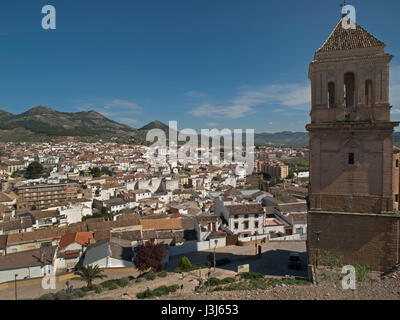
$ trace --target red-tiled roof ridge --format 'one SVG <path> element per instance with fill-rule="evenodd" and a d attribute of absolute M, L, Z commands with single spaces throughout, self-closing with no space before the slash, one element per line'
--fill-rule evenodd
<path fill-rule="evenodd" d="M 70 244 L 74 242 L 78 242 L 82 245 L 88 245 L 89 243 L 89 239 L 93 239 L 94 241 L 94 233 L 92 232 L 77 232 L 73 233 L 70 233 L 65 235 L 61 237 L 59 244 L 59 249 L 61 250 Z"/>
<path fill-rule="evenodd" d="M 342 27 L 342 18 L 338 23 L 321 47 L 316 51 L 317 53 L 333 51 L 337 51 L 357 49 L 365 48 L 380 47 L 384 47 L 387 45 L 385 43 L 379 40 L 363 28 L 360 25 L 356 24 L 356 29 L 346 29 Z"/>

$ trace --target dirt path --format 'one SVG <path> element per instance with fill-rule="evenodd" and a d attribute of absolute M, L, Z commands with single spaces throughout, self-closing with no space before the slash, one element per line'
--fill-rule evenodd
<path fill-rule="evenodd" d="M 100 294 L 96 295 L 92 293 L 83 299 L 129 300 L 136 300 L 136 293 L 144 291 L 148 288 L 151 290 L 162 285 L 184 284 L 184 288 L 167 296 L 154 298 L 158 300 L 400 300 L 400 271 L 394 274 L 389 275 L 382 279 L 377 275 L 371 277 L 372 281 L 358 282 L 355 290 L 343 290 L 340 279 L 340 275 L 334 279 L 329 279 L 321 281 L 319 285 L 283 285 L 266 290 L 256 290 L 207 292 L 195 293 L 194 290 L 198 283 L 199 276 L 198 271 L 182 278 L 180 274 L 171 273 L 165 278 L 158 278 L 152 281 L 145 281 L 141 283 L 130 283 L 128 287 L 118 289 L 111 291 L 106 291 Z M 210 276 L 221 279 L 225 277 L 234 277 L 235 273 L 227 270 L 217 269 L 217 273 Z M 203 276 L 207 273 L 208 269 L 204 269 Z"/>
<path fill-rule="evenodd" d="M 200 270 L 196 270 L 185 274 L 183 278 L 181 274 L 175 273 L 168 273 L 167 277 L 163 278 L 159 277 L 153 280 L 146 280 L 143 278 L 142 282 L 137 283 L 135 280 L 131 281 L 127 287 L 115 289 L 111 291 L 106 290 L 99 294 L 91 292 L 83 299 L 92 300 L 132 300 L 137 299 L 136 296 L 137 293 L 145 291 L 147 288 L 151 290 L 164 285 L 168 286 L 175 285 L 181 286 L 183 283 L 183 290 L 179 289 L 178 292 L 183 295 L 192 294 L 199 283 L 198 279 L 206 280 L 208 276 L 208 269 L 202 269 Z M 211 272 L 209 277 L 223 278 L 230 277 L 234 277 L 235 272 L 221 269 L 216 269 L 216 272 Z"/>

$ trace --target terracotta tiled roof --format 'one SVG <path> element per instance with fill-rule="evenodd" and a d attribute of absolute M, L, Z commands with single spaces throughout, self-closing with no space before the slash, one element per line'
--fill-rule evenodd
<path fill-rule="evenodd" d="M 58 210 L 44 210 L 46 211 L 38 210 L 31 210 L 30 213 L 34 218 L 35 220 L 49 218 L 59 216 L 59 214 Z"/>
<path fill-rule="evenodd" d="M 266 219 L 265 226 L 278 226 L 282 224 L 280 223 L 275 219 Z"/>
<path fill-rule="evenodd" d="M 0 256 L 0 269 L 9 269 L 20 268 L 30 266 L 37 266 L 42 265 L 42 261 L 46 264 L 51 264 L 53 259 L 56 248 L 56 245 L 51 247 L 45 247 L 41 249 L 37 249 L 12 253 L 5 256 Z M 40 261 L 42 257 L 44 260 Z"/>
<path fill-rule="evenodd" d="M 93 232 L 77 232 L 75 233 L 67 234 L 65 235 L 60 239 L 59 248 L 61 250 L 70 244 L 74 242 L 80 243 L 82 245 L 88 245 L 89 243 L 89 239 L 93 239 L 94 241 Z"/>
<path fill-rule="evenodd" d="M 142 219 L 141 222 L 142 226 L 142 230 L 164 230 L 181 229 L 183 228 L 181 218 L 177 218 L 175 219 Z"/>
<path fill-rule="evenodd" d="M 342 19 L 341 19 L 326 41 L 324 43 L 317 51 L 317 53 L 323 52 L 345 50 L 378 47 L 383 47 L 386 45 L 384 43 L 373 36 L 360 26 L 356 24 L 356 29 L 346 29 L 342 27 Z"/>
<path fill-rule="evenodd" d="M 2 250 L 6 249 L 7 243 L 7 237 L 9 236 L 5 235 L 0 235 L 0 250 Z"/>
<path fill-rule="evenodd" d="M 142 239 L 142 235 L 140 230 L 129 230 L 131 231 L 114 232 L 110 234 L 112 238 L 114 238 L 132 241 L 140 240 Z"/>
<path fill-rule="evenodd" d="M 94 237 L 96 241 L 106 239 L 110 239 L 111 233 L 110 229 L 106 229 L 104 230 L 96 230 L 94 233 Z"/>
<path fill-rule="evenodd" d="M 110 222 L 110 227 L 113 228 L 118 228 L 132 226 L 137 226 L 141 224 L 141 222 L 139 214 L 135 213 L 131 214 L 129 214 L 123 215 L 118 218 L 118 220 Z"/>
<path fill-rule="evenodd" d="M 282 203 L 278 205 L 278 207 L 281 213 L 288 213 L 299 212 L 303 213 L 307 212 L 307 204 L 305 203 L 290 203 L 288 204 Z"/>
<path fill-rule="evenodd" d="M 203 214 L 196 217 L 198 222 L 201 224 L 213 222 L 221 222 L 221 218 L 215 215 L 209 215 Z"/>
<path fill-rule="evenodd" d="M 259 204 L 248 204 L 244 205 L 232 205 L 226 206 L 230 215 L 234 215 L 253 214 L 264 214 L 264 211 L 261 205 Z"/>

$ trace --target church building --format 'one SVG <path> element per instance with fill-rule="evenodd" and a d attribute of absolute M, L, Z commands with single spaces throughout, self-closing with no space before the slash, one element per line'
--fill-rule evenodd
<path fill-rule="evenodd" d="M 308 230 L 308 246 L 309 263 L 313 263 L 320 252 L 327 252 L 348 264 L 357 263 L 369 266 L 376 270 L 387 270 L 399 263 L 400 248 L 399 181 L 399 150 L 393 146 L 393 132 L 399 123 L 390 121 L 391 106 L 389 100 L 389 65 L 393 56 L 385 52 L 385 44 L 356 24 L 354 29 L 345 27 L 342 18 L 324 43 L 315 53 L 314 60 L 310 63 L 309 74 L 312 91 L 311 123 L 307 125 L 310 142 L 310 172 Z"/>

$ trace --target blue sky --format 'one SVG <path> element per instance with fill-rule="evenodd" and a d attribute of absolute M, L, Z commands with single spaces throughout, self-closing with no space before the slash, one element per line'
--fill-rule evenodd
<path fill-rule="evenodd" d="M 0 108 L 16 114 L 35 106 L 44 105 L 60 111 L 71 112 L 95 110 L 117 121 L 138 127 L 156 119 L 166 122 L 177 119 L 179 128 L 253 128 L 258 132 L 303 131 L 309 119 L 310 97 L 308 67 L 315 51 L 320 47 L 340 18 L 340 0 L 282 0 L 278 1 L 256 0 L 73 0 L 0 0 Z M 353 0 L 348 2 L 357 8 L 357 22 L 378 38 L 388 44 L 386 51 L 394 55 L 391 71 L 391 102 L 394 107 L 392 119 L 400 120 L 400 43 L 398 39 L 400 4 L 398 0 Z M 50 3 L 56 7 L 56 30 L 41 29 L 42 7 Z"/>

